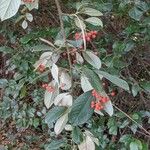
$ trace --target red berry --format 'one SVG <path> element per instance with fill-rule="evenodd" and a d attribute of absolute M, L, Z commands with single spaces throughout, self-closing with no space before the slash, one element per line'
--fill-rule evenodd
<path fill-rule="evenodd" d="M 92 90 L 92 95 L 95 95 L 96 94 L 96 90 Z"/>
<path fill-rule="evenodd" d="M 93 34 L 92 37 L 94 40 L 96 37 L 96 35 Z"/>
<path fill-rule="evenodd" d="M 107 101 L 107 97 L 103 97 L 101 100 L 102 103 L 106 103 Z"/>
<path fill-rule="evenodd" d="M 42 84 L 42 87 L 45 88 L 49 85 L 47 84 Z"/>
<path fill-rule="evenodd" d="M 78 62 L 75 60 L 73 60 L 73 64 L 76 64 Z"/>
<path fill-rule="evenodd" d="M 63 56 L 66 56 L 68 54 L 65 52 L 64 51 Z"/>
<path fill-rule="evenodd" d="M 45 70 L 45 66 L 41 64 L 40 66 L 39 64 L 38 70 L 39 72 L 43 72 Z"/>
<path fill-rule="evenodd" d="M 83 46 L 80 46 L 79 49 L 83 49 Z"/>
<path fill-rule="evenodd" d="M 111 96 L 113 96 L 113 97 L 117 94 L 114 92 L 115 91 L 111 92 Z"/>
<path fill-rule="evenodd" d="M 93 100 L 91 103 L 91 108 L 94 108 L 95 106 L 95 102 Z"/>
<path fill-rule="evenodd" d="M 80 34 L 78 33 L 75 34 L 75 39 L 78 40 L 80 39 Z"/>
<path fill-rule="evenodd" d="M 90 37 L 86 37 L 86 39 L 88 42 L 92 40 L 91 39 Z"/>
<path fill-rule="evenodd" d="M 97 31 L 93 31 L 93 34 L 97 35 L 99 33 Z"/>

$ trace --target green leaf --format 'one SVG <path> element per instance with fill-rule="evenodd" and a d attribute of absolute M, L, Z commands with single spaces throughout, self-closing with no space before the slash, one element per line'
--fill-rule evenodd
<path fill-rule="evenodd" d="M 96 70 L 95 72 L 98 74 L 102 75 L 102 76 L 110 81 L 116 85 L 122 88 L 127 91 L 129 91 L 129 87 L 128 83 L 124 80 L 119 78 L 119 77 L 112 75 L 109 74 L 109 73 L 102 71 Z"/>
<path fill-rule="evenodd" d="M 52 51 L 53 49 L 53 48 L 47 45 L 43 44 L 41 44 L 31 47 L 32 51 L 49 51 L 47 50 Z"/>
<path fill-rule="evenodd" d="M 12 53 L 13 51 L 13 49 L 9 47 L 3 46 L 1 47 L 0 48 L 0 52 L 7 53 L 5 54 L 9 53 Z"/>
<path fill-rule="evenodd" d="M 136 84 L 132 85 L 132 90 L 131 88 L 133 96 L 135 97 L 138 93 L 140 90 L 140 89 L 139 85 Z"/>
<path fill-rule="evenodd" d="M 112 126 L 111 128 L 110 126 L 109 133 L 109 134 L 113 135 L 117 135 L 117 126 Z"/>
<path fill-rule="evenodd" d="M 91 91 L 89 91 L 79 96 L 75 101 L 72 107 L 72 109 L 69 115 L 69 120 L 74 126 L 83 124 L 89 120 L 93 113 L 94 112 L 93 109 L 92 110 L 90 106 L 92 99 L 93 101 L 93 96 L 91 95 Z"/>
<path fill-rule="evenodd" d="M 63 115 L 63 114 L 66 110 L 68 108 L 64 107 L 55 107 L 53 108 L 47 113 L 45 118 L 45 122 L 48 124 L 54 123 L 59 117 Z"/>
<path fill-rule="evenodd" d="M 127 134 L 123 135 L 120 139 L 119 142 L 127 144 L 125 143 L 129 143 L 132 137 L 131 135 Z"/>
<path fill-rule="evenodd" d="M 46 146 L 45 145 L 45 150 L 59 150 L 60 148 L 61 147 L 65 145 L 67 143 L 65 141 L 61 139 L 61 140 L 56 139 L 58 140 L 53 140 L 51 143 Z"/>
<path fill-rule="evenodd" d="M 38 118 L 34 118 L 33 122 L 33 126 L 36 128 L 39 126 L 40 122 Z"/>
<path fill-rule="evenodd" d="M 78 128 L 77 126 L 73 128 L 72 135 L 72 139 L 76 144 L 80 144 L 83 140 L 83 135 L 79 127 Z"/>
<path fill-rule="evenodd" d="M 130 51 L 134 48 L 135 44 L 133 42 L 130 42 L 126 43 L 126 46 L 124 50 L 125 52 L 129 52 Z"/>
<path fill-rule="evenodd" d="M 95 26 L 99 26 L 103 27 L 103 22 L 101 21 L 102 20 L 96 17 L 91 17 L 85 20 L 85 21 Z"/>
<path fill-rule="evenodd" d="M 7 86 L 8 82 L 6 79 L 0 79 L 0 88 L 5 88 Z"/>
<path fill-rule="evenodd" d="M 135 142 L 131 142 L 130 145 L 130 150 L 139 150 L 138 147 L 137 143 Z"/>
<path fill-rule="evenodd" d="M 145 90 L 148 92 L 150 92 L 150 82 L 148 81 L 144 81 L 140 83 L 140 86 Z"/>
<path fill-rule="evenodd" d="M 86 14 L 90 16 L 102 16 L 103 14 L 99 11 L 95 9 L 86 7 L 87 8 L 83 8 L 85 9 L 81 11 L 81 13 Z"/>
<path fill-rule="evenodd" d="M 143 14 L 143 11 L 140 10 L 136 7 L 132 7 L 134 8 L 130 9 L 129 14 L 129 16 L 135 20 L 139 21 L 141 18 Z"/>
<path fill-rule="evenodd" d="M 0 17 L 2 21 L 3 21 L 12 17 L 17 13 L 19 8 L 21 4 L 21 0 L 1 0 L 0 3 Z"/>
<path fill-rule="evenodd" d="M 81 30 L 86 28 L 86 24 L 85 26 L 83 19 L 82 21 L 81 18 L 75 18 L 74 20 L 77 27 L 81 29 Z"/>
<path fill-rule="evenodd" d="M 104 91 L 102 86 L 102 82 L 97 75 L 96 73 L 95 75 L 95 72 L 87 68 L 83 68 L 83 72 L 88 79 L 92 86 L 96 91 L 101 93 L 102 92 Z"/>

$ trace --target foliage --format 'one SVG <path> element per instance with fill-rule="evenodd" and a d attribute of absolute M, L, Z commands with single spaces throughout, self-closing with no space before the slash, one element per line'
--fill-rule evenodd
<path fill-rule="evenodd" d="M 141 49 L 147 48 L 146 45 L 150 39 L 149 24 L 149 13 L 150 3 L 141 0 L 135 1 L 121 1 L 109 1 L 101 2 L 97 0 L 84 0 L 80 2 L 74 2 L 70 0 L 63 4 L 66 8 L 70 8 L 71 12 L 65 10 L 62 12 L 62 8 L 58 0 L 55 0 L 58 15 L 60 23 L 60 27 L 48 28 L 36 31 L 28 30 L 29 34 L 21 36 L 18 41 L 17 36 L 12 30 L 12 36 L 5 28 L 6 24 L 3 22 L 1 31 L 11 42 L 7 46 L 1 45 L 0 50 L 8 59 L 6 65 L 7 71 L 11 78 L 2 76 L 0 80 L 0 86 L 3 99 L 0 103 L 0 116 L 3 126 L 10 122 L 15 122 L 16 130 L 33 128 L 35 130 L 40 130 L 48 134 L 46 142 L 39 148 L 48 150 L 57 149 L 71 149 L 88 150 L 113 149 L 148 150 L 148 144 L 140 137 L 135 137 L 139 134 L 149 137 L 150 133 L 145 128 L 145 124 L 149 124 L 150 112 L 140 107 L 139 110 L 132 111 L 132 107 L 128 108 L 126 103 L 125 108 L 120 109 L 122 101 L 117 95 L 125 93 L 134 97 L 140 97 L 147 104 L 150 88 L 148 68 L 144 63 L 144 59 L 148 58 L 139 49 L 142 44 Z M 27 31 L 37 14 L 31 15 L 33 11 L 39 12 L 39 0 L 22 0 L 17 1 L 3 0 L 0 3 L 0 20 L 8 22 L 11 17 L 16 20 L 16 24 L 20 24 L 23 29 Z M 132 75 L 130 71 L 135 58 L 141 62 L 143 66 L 145 74 L 141 71 L 143 75 Z M 115 28 L 115 21 L 120 22 L 120 27 L 117 23 Z M 23 149 L 32 149 L 25 145 Z M 109 26 L 114 30 L 109 33 Z M 6 150 L 12 147 L 6 146 Z M 129 116 L 126 112 L 130 112 Z M 37 142 L 39 137 L 37 135 Z"/>

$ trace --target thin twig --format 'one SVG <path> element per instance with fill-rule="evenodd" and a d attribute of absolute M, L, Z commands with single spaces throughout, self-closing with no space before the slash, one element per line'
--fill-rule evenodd
<path fill-rule="evenodd" d="M 67 52 L 69 64 L 70 68 L 71 80 L 73 80 L 72 75 L 72 67 L 71 58 L 69 52 L 69 48 L 67 44 L 67 42 L 65 30 L 63 21 L 62 17 L 63 15 L 60 5 L 59 0 L 55 0 L 55 2 L 58 12 L 60 23 L 61 30 L 64 42 Z"/>
<path fill-rule="evenodd" d="M 136 124 L 137 124 L 139 128 L 141 128 L 144 132 L 150 136 L 150 132 L 149 132 L 141 125 L 133 119 L 126 113 L 119 108 L 115 105 L 113 103 L 113 106 L 127 117 Z"/>

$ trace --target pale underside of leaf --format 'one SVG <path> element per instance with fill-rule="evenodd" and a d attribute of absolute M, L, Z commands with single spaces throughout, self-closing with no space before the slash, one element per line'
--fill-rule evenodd
<path fill-rule="evenodd" d="M 44 103 L 48 110 L 50 108 L 54 102 L 55 97 L 59 94 L 59 91 L 57 83 L 53 80 L 49 85 L 50 87 L 51 85 L 54 89 L 54 92 L 50 92 L 46 90 L 45 92 L 44 99 Z"/>
<path fill-rule="evenodd" d="M 90 136 L 86 136 L 85 140 L 79 145 L 78 146 L 79 150 L 95 150 L 95 145 L 93 141 Z"/>
<path fill-rule="evenodd" d="M 81 78 L 81 86 L 83 91 L 86 92 L 92 90 L 93 88 L 91 85 L 91 84 L 88 79 L 85 75 L 82 75 Z"/>
<path fill-rule="evenodd" d="M 98 69 L 102 68 L 101 67 L 101 61 L 98 56 L 97 56 L 91 52 L 87 51 L 84 53 L 83 54 L 83 55 L 86 61 L 94 67 Z"/>
<path fill-rule="evenodd" d="M 102 16 L 103 14 L 99 11 L 95 9 L 86 7 L 87 8 L 83 8 L 85 9 L 81 12 L 85 14 L 86 14 L 90 16 Z"/>
<path fill-rule="evenodd" d="M 81 53 L 80 55 L 77 51 L 76 54 L 76 59 L 77 63 L 82 64 L 84 61 L 81 55 Z"/>
<path fill-rule="evenodd" d="M 55 98 L 54 103 L 56 106 L 64 106 L 68 107 L 72 106 L 73 100 L 72 96 L 70 95 L 68 94 L 70 93 L 62 93 L 60 94 Z"/>
<path fill-rule="evenodd" d="M 95 26 L 99 26 L 103 27 L 103 23 L 99 18 L 95 17 L 91 17 L 85 20 L 85 21 Z"/>
<path fill-rule="evenodd" d="M 62 90 L 69 90 L 71 87 L 71 78 L 69 74 L 65 72 L 62 72 L 60 78 L 60 86 Z"/>
<path fill-rule="evenodd" d="M 22 23 L 22 28 L 25 29 L 28 27 L 28 23 L 25 19 Z"/>
<path fill-rule="evenodd" d="M 57 83 L 59 83 L 58 77 L 59 73 L 59 69 L 57 65 L 53 63 L 51 70 L 51 72 L 52 76 Z"/>
<path fill-rule="evenodd" d="M 66 125 L 68 121 L 68 113 L 65 114 L 58 119 L 55 125 L 54 130 L 56 135 L 60 134 L 62 132 Z"/>
<path fill-rule="evenodd" d="M 3 21 L 12 17 L 17 13 L 19 8 L 21 4 L 21 0 L 1 0 L 0 3 L 0 17 L 2 21 Z"/>

